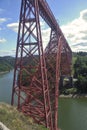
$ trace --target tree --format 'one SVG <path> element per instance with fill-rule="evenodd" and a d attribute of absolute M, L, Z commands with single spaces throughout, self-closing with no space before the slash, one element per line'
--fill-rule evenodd
<path fill-rule="evenodd" d="M 77 80 L 76 85 L 78 89 L 81 93 L 87 93 L 87 56 L 78 56 L 76 61 L 74 65 L 74 77 L 78 79 L 78 82 Z"/>

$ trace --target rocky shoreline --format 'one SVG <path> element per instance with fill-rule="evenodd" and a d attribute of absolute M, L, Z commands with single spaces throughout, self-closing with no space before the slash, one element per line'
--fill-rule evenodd
<path fill-rule="evenodd" d="M 10 71 L 2 71 L 4 72 L 0 72 L 0 74 L 5 74 L 9 72 Z"/>
<path fill-rule="evenodd" d="M 0 130 L 11 130 L 9 129 L 1 122 L 0 123 Z"/>

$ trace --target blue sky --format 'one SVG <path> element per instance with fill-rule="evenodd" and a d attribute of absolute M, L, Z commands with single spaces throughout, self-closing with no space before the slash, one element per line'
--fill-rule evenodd
<path fill-rule="evenodd" d="M 80 11 L 85 10 L 83 9 L 87 9 L 87 1 L 85 0 L 47 0 L 55 16 L 59 21 L 60 25 L 62 24 L 66 24 L 66 23 L 70 22 L 76 18 L 79 17 Z"/>
<path fill-rule="evenodd" d="M 70 46 L 73 51 L 87 51 L 87 0 L 47 0 L 48 3 L 51 9 L 59 24 L 65 36 L 68 41 Z M 0 56 L 9 55 L 15 55 L 16 44 L 17 38 L 17 32 L 19 16 L 20 10 L 21 0 L 0 0 Z M 44 36 L 47 36 L 47 33 L 49 33 L 49 28 L 42 28 L 44 29 L 43 31 L 44 39 L 48 39 Z M 45 26 L 44 24 L 41 25 Z"/>

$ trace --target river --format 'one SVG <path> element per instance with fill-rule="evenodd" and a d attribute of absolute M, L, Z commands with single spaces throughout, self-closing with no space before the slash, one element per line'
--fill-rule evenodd
<path fill-rule="evenodd" d="M 60 98 L 59 101 L 59 110 L 58 115 L 59 113 L 58 117 L 59 115 L 59 128 L 61 128 L 61 130 L 87 130 L 87 100 L 86 98 L 82 98 L 76 99 L 78 98 L 72 99 L 73 98 L 69 99 L 71 98 L 64 99 L 66 98 Z M 12 85 L 13 79 L 13 71 L 10 71 L 10 73 L 2 74 L 0 76 L 0 102 L 5 102 L 10 104 L 11 100 Z"/>
<path fill-rule="evenodd" d="M 10 73 L 0 74 L 0 102 L 4 102 L 9 103 L 11 102 L 11 97 L 12 89 L 13 75 L 13 71 L 8 72 Z"/>
<path fill-rule="evenodd" d="M 62 98 L 64 99 L 59 99 L 59 126 L 61 129 L 62 130 L 87 130 L 87 100 L 86 98 L 72 99 L 73 98 L 69 99 L 66 99 Z"/>

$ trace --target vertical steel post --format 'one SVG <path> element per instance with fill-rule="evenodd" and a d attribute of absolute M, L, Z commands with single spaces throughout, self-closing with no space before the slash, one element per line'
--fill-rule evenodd
<path fill-rule="evenodd" d="M 61 35 L 58 41 L 57 53 L 56 62 L 56 78 L 55 91 L 55 118 L 54 116 L 55 120 L 54 118 L 55 122 L 54 120 L 55 123 L 54 128 L 56 129 L 54 130 L 58 130 L 58 101 L 59 91 L 59 87 L 60 73 L 60 68 L 61 58 L 62 44 L 62 37 Z"/>

